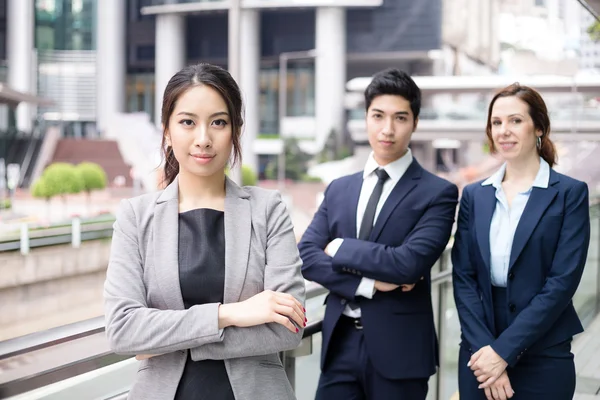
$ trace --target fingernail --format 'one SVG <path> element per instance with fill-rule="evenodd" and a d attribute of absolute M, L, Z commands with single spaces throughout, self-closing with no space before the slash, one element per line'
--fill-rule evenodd
<path fill-rule="evenodd" d="M 306 310 L 307 309 L 303 308 L 303 312 L 306 312 Z"/>
<path fill-rule="evenodd" d="M 470 367 L 471 366 L 471 362 L 470 361 L 467 363 L 467 367 Z"/>
<path fill-rule="evenodd" d="M 296 327 L 296 333 L 300 332 L 299 331 L 298 327 L 297 329 Z"/>
<path fill-rule="evenodd" d="M 306 321 L 304 324 L 304 327 L 306 327 L 307 323 L 306 325 Z"/>
<path fill-rule="evenodd" d="M 305 322 L 307 322 L 307 318 L 305 318 Z"/>

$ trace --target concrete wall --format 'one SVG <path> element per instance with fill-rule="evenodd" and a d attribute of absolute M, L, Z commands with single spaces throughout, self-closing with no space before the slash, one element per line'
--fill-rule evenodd
<path fill-rule="evenodd" d="M 9 338 L 102 315 L 102 291 L 110 248 L 110 239 L 88 242 L 84 242 L 78 250 L 67 245 L 42 248 L 34 248 L 28 256 L 22 256 L 19 252 L 0 253 L 0 341 Z"/>

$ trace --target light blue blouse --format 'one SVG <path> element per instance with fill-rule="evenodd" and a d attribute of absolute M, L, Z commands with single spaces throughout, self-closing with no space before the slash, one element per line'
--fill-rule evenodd
<path fill-rule="evenodd" d="M 533 187 L 548 188 L 550 173 L 550 168 L 548 163 L 540 157 L 540 167 L 532 186 L 526 191 L 517 193 L 512 202 L 512 207 L 509 207 L 507 199 L 502 187 L 502 183 L 506 169 L 505 163 L 497 172 L 482 183 L 483 186 L 488 185 L 492 185 L 496 190 L 495 195 L 497 200 L 495 210 L 492 218 L 489 237 L 490 245 L 490 272 L 492 285 L 499 287 L 506 287 L 510 257 L 514 236 L 517 227 L 531 193 Z"/>

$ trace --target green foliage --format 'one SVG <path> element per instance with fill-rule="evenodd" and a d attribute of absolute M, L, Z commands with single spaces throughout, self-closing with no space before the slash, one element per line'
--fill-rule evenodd
<path fill-rule="evenodd" d="M 84 187 L 83 179 L 74 166 L 67 163 L 55 163 L 48 166 L 44 171 L 41 177 L 32 185 L 31 192 L 34 197 L 39 197 L 49 199 L 55 196 L 79 193 Z"/>
<path fill-rule="evenodd" d="M 7 198 L 7 199 L 0 200 L 0 209 L 10 209 L 12 205 L 11 204 L 11 200 Z"/>
<path fill-rule="evenodd" d="M 83 190 L 89 193 L 93 190 L 99 189 L 103 189 L 106 187 L 107 181 L 106 173 L 101 166 L 95 163 L 87 162 L 83 162 L 76 166 L 77 171 L 81 177 L 83 184 Z"/>
<path fill-rule="evenodd" d="M 45 181 L 42 177 L 40 177 L 32 184 L 30 190 L 33 197 L 39 198 L 43 198 L 49 200 L 53 195 L 50 191 Z"/>
<path fill-rule="evenodd" d="M 599 42 L 600 40 L 600 21 L 596 20 L 589 28 L 588 26 L 587 32 L 589 35 L 592 41 Z"/>
<path fill-rule="evenodd" d="M 253 170 L 252 168 L 246 165 L 242 165 L 241 173 L 242 175 L 242 185 L 245 186 L 252 186 L 256 185 L 257 181 L 257 175 Z"/>
<path fill-rule="evenodd" d="M 285 179 L 297 181 L 301 181 L 306 174 L 308 167 L 308 163 L 312 157 L 300 149 L 297 139 L 293 138 L 289 138 L 284 141 L 285 161 Z M 265 167 L 265 178 L 274 180 L 278 179 L 278 162 L 276 158 Z"/>

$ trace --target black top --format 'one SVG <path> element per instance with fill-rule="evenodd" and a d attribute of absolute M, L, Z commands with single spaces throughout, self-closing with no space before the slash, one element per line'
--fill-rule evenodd
<path fill-rule="evenodd" d="M 179 214 L 179 246 L 178 253 L 180 285 L 184 304 L 186 309 L 199 304 L 223 302 L 223 296 L 225 273 L 225 253 L 224 212 L 211 209 L 195 209 Z M 223 360 L 206 360 L 194 362 L 189 355 L 175 396 L 175 400 L 235 400 Z"/>

